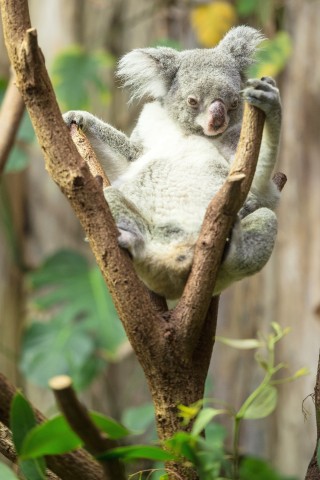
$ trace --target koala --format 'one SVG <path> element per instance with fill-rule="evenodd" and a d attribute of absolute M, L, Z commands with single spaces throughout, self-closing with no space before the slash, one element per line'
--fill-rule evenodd
<path fill-rule="evenodd" d="M 281 107 L 279 93 L 274 80 L 269 77 L 247 80 L 246 69 L 252 63 L 255 50 L 263 38 L 257 30 L 245 25 L 230 30 L 215 48 L 178 51 L 165 47 L 136 49 L 125 55 L 119 62 L 118 75 L 131 91 L 132 99 L 148 98 L 130 138 L 86 111 L 71 111 L 64 114 L 65 123 L 77 123 L 87 136 L 110 180 L 112 186 L 105 188 L 104 193 L 119 231 L 119 245 L 129 251 L 138 275 L 151 290 L 168 299 L 178 299 L 181 295 L 192 265 L 195 246 L 208 204 L 227 178 L 239 138 L 241 126 L 244 100 L 261 109 L 266 116 L 261 149 L 251 189 L 234 225 L 225 249 L 213 295 L 218 294 L 232 283 L 258 271 L 264 266 L 272 253 L 277 231 L 277 220 L 274 212 L 280 193 L 271 178 L 277 155 L 281 121 Z"/>

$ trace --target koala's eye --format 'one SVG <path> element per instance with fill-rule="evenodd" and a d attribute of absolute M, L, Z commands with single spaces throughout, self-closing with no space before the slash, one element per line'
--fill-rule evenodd
<path fill-rule="evenodd" d="M 188 105 L 189 105 L 194 108 L 196 108 L 198 105 L 198 100 L 193 96 L 188 96 L 187 101 Z"/>
<path fill-rule="evenodd" d="M 230 108 L 233 109 L 237 108 L 239 103 L 239 98 L 240 97 L 236 96 L 232 99 L 231 105 L 230 103 Z"/>

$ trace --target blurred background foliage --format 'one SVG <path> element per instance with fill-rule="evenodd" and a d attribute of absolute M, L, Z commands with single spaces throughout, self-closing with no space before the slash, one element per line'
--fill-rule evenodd
<path fill-rule="evenodd" d="M 134 430 L 147 430 L 149 439 L 155 438 L 151 404 L 140 369 L 135 360 L 98 269 L 95 265 L 79 226 L 66 202 L 43 170 L 42 160 L 29 119 L 25 113 L 0 186 L 0 227 L 1 251 L 0 288 L 1 328 L 4 333 L 0 341 L 0 359 L 2 370 L 29 390 L 30 397 L 41 403 L 49 379 L 52 375 L 65 373 L 72 376 L 76 387 L 95 408 L 106 410 Z M 297 0 L 296 7 L 284 0 L 237 0 L 233 1 L 151 0 L 92 0 L 70 1 L 67 7 L 61 0 L 56 2 L 53 11 L 49 0 L 40 3 L 30 0 L 33 24 L 37 28 L 61 110 L 84 109 L 99 115 L 117 127 L 129 132 L 137 116 L 138 107 L 127 108 L 125 97 L 113 75 L 119 56 L 132 48 L 163 45 L 178 49 L 215 46 L 230 28 L 239 24 L 248 24 L 260 29 L 268 38 L 262 44 L 248 75 L 255 77 L 275 75 L 282 84 L 294 51 L 294 27 L 306 8 L 305 17 L 317 19 L 320 15 L 319 1 Z M 221 302 L 222 329 L 232 336 L 239 332 L 250 338 L 262 324 L 266 329 L 271 319 L 281 321 L 284 310 L 276 305 L 274 285 L 280 290 L 281 279 L 272 262 L 267 271 L 235 288 Z M 303 465 L 283 454 L 284 445 L 288 443 L 288 436 L 279 433 L 277 422 L 291 421 L 281 412 L 279 418 L 274 417 L 272 427 L 267 428 L 265 423 L 244 431 L 244 447 L 254 453 L 270 457 L 287 473 L 301 473 L 308 459 L 310 441 L 303 446 Z M 218 346 L 214 358 L 218 364 L 216 376 L 208 381 L 208 394 L 220 397 L 233 395 L 239 403 L 258 377 L 246 353 L 239 365 L 236 357 L 223 355 Z M 9 69 L 7 59 L 0 62 L 0 101 L 8 81 Z M 287 350 L 295 367 L 294 353 L 301 338 L 301 330 L 297 330 L 297 338 Z M 52 410 L 52 398 L 46 392 L 45 409 Z M 309 393 L 313 380 L 309 380 L 304 397 Z M 5 58 L 4 46 L 0 44 L 0 58 Z M 274 255 L 280 255 L 284 239 L 280 235 L 280 250 Z M 319 282 L 318 274 L 312 274 L 315 286 Z M 303 227 L 295 225 L 295 231 L 303 232 Z M 298 367 L 307 363 L 297 359 Z M 311 159 L 307 163 L 311 177 Z M 275 431 L 278 436 L 277 447 L 274 440 Z M 284 155 L 283 165 L 288 166 Z M 303 276 L 305 286 L 309 281 Z M 288 288 L 283 280 L 283 289 Z M 296 269 L 300 268 L 296 258 Z M 309 227 L 309 237 L 313 235 Z"/>

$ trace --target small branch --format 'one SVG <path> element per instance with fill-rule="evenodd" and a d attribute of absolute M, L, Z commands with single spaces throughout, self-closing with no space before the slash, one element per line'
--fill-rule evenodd
<path fill-rule="evenodd" d="M 103 169 L 98 161 L 94 152 L 91 145 L 82 131 L 74 122 L 71 126 L 70 131 L 71 137 L 78 151 L 81 156 L 86 162 L 93 177 L 101 177 L 102 181 L 102 187 L 105 188 L 111 185 Z"/>
<path fill-rule="evenodd" d="M 316 445 L 314 453 L 307 470 L 305 480 L 319 480 L 320 476 L 320 470 L 317 461 L 317 450 L 318 444 L 320 440 L 320 352 L 319 355 L 317 374 L 314 395 L 315 410 L 316 416 L 317 436 Z"/>
<path fill-rule="evenodd" d="M 6 92 L 1 105 L 0 114 L 0 129 L 1 133 L 0 140 L 0 178 L 4 170 L 10 152 L 13 146 L 15 139 L 24 111 L 24 103 L 15 83 L 14 75 L 11 75 L 9 83 L 7 87 Z"/>
<path fill-rule="evenodd" d="M 207 210 L 196 246 L 192 269 L 182 297 L 173 313 L 174 317 L 179 324 L 179 329 L 183 337 L 181 344 L 187 356 L 191 355 L 199 337 L 212 295 L 226 240 L 238 211 L 247 197 L 255 171 L 260 147 L 264 122 L 264 115 L 262 111 L 252 106 L 245 104 L 241 134 L 233 165 L 227 179 L 224 184 L 212 200 Z"/>
<path fill-rule="evenodd" d="M 103 469 L 83 448 L 76 451 L 69 454 L 67 454 L 56 456 L 46 456 L 46 462 L 49 469 L 64 480 L 72 480 L 76 479 L 81 480 L 104 480 Z M 7 380 L 4 375 L 0 373 L 0 420 L 6 427 L 10 427 L 9 422 L 10 408 L 13 397 L 17 391 Z M 36 419 L 38 423 L 43 423 L 46 419 L 38 410 L 33 407 Z"/>
<path fill-rule="evenodd" d="M 103 453 L 117 446 L 116 442 L 107 438 L 96 426 L 92 421 L 86 408 L 80 403 L 72 386 L 72 381 L 69 376 L 64 375 L 54 377 L 50 380 L 49 384 L 54 394 L 60 408 L 74 432 L 83 440 L 87 449 L 95 456 Z M 120 480 L 125 480 L 125 475 L 124 468 L 118 459 L 108 461 L 100 461 L 106 474 L 106 478 L 111 480 L 115 479 Z"/>

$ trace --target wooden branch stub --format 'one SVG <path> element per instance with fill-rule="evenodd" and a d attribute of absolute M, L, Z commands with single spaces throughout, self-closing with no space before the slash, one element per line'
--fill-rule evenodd
<path fill-rule="evenodd" d="M 107 438 L 96 426 L 91 419 L 87 410 L 84 405 L 80 403 L 72 386 L 72 382 L 71 378 L 65 375 L 53 377 L 50 381 L 49 384 L 54 394 L 60 408 L 72 429 L 84 442 L 88 450 L 94 455 L 101 454 L 117 446 L 116 442 Z M 100 461 L 104 470 L 106 480 L 125 480 L 125 476 L 124 467 L 117 458 L 109 461 Z"/>

